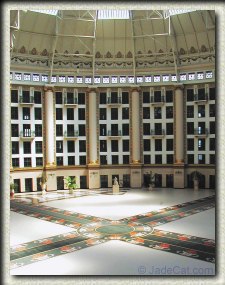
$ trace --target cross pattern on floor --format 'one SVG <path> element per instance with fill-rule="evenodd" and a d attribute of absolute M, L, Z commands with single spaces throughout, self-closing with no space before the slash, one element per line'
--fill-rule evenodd
<path fill-rule="evenodd" d="M 192 215 L 215 207 L 215 195 L 207 197 L 149 212 L 117 220 L 112 220 L 60 209 L 39 204 L 36 205 L 28 203 L 18 199 L 11 200 L 11 210 L 18 213 L 73 228 L 71 232 L 25 243 L 11 247 L 10 253 L 11 265 L 11 270 L 34 262 L 43 260 L 85 248 L 107 242 L 111 240 L 118 240 L 158 250 L 164 251 L 213 263 L 215 263 L 215 240 L 165 231 L 155 229 L 154 227 Z"/>

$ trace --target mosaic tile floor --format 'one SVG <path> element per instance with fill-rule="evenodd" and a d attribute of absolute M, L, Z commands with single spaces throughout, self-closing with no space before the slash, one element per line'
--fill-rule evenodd
<path fill-rule="evenodd" d="M 61 255 L 104 243 L 114 240 L 119 240 L 128 243 L 162 251 L 168 252 L 186 257 L 201 260 L 210 263 L 215 263 L 215 241 L 211 239 L 156 229 L 155 227 L 205 211 L 215 207 L 215 195 L 206 197 L 164 208 L 158 210 L 136 215 L 122 219 L 114 220 L 102 218 L 61 209 L 41 204 L 35 204 L 16 198 L 11 200 L 11 210 L 18 213 L 39 219 L 73 228 L 71 232 L 62 234 L 17 245 L 11 247 L 11 270 L 25 265 L 55 257 Z"/>

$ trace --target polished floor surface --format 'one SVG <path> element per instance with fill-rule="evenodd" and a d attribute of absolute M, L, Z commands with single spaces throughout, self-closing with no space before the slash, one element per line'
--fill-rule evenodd
<path fill-rule="evenodd" d="M 137 189 L 128 191 L 123 195 L 109 195 L 97 191 L 94 195 L 77 196 L 61 200 L 54 200 L 37 204 L 33 204 L 26 200 L 18 202 L 11 200 L 11 230 L 10 237 L 12 262 L 11 275 L 167 275 L 215 275 L 214 249 L 215 229 L 215 210 L 214 191 L 210 190 L 176 189 L 156 189 L 150 192 L 145 190 Z M 55 245 L 61 250 L 56 250 Z"/>

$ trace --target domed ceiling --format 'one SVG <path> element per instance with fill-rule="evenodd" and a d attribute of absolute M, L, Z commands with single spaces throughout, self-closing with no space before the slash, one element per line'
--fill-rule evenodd
<path fill-rule="evenodd" d="M 58 69 L 71 68 L 71 62 L 82 70 L 98 73 L 107 69 L 123 68 L 137 71 L 161 66 L 169 68 L 173 68 L 182 65 L 190 65 L 197 61 L 202 63 L 214 61 L 215 57 L 215 11 L 194 11 L 178 14 L 160 10 L 151 10 L 147 11 L 133 10 L 128 11 L 129 19 L 100 19 L 100 11 L 61 10 L 55 15 L 50 15 L 33 11 L 15 10 L 10 12 L 11 60 L 12 65 L 16 64 L 27 65 L 39 62 L 41 66 L 53 70 Z"/>

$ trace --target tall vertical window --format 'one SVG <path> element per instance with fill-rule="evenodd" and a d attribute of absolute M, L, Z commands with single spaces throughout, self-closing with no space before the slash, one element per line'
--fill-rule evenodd
<path fill-rule="evenodd" d="M 26 107 L 23 107 L 23 120 L 30 120 L 31 119 L 30 116 L 30 108 Z"/>
<path fill-rule="evenodd" d="M 56 92 L 55 94 L 56 104 L 62 104 L 63 103 L 62 98 L 62 92 Z"/>
<path fill-rule="evenodd" d="M 129 108 L 128 107 L 126 108 L 122 108 L 122 119 L 129 119 Z"/>
<path fill-rule="evenodd" d="M 198 116 L 199 118 L 204 117 L 205 117 L 205 105 L 198 105 Z"/>
<path fill-rule="evenodd" d="M 194 106 L 187 106 L 187 118 L 194 118 Z"/>
<path fill-rule="evenodd" d="M 35 124 L 35 136 L 38 137 L 42 137 L 42 125 L 40 124 Z"/>
<path fill-rule="evenodd" d="M 42 120 L 42 109 L 40 108 L 36 108 L 34 109 L 35 113 L 35 120 Z"/>
<path fill-rule="evenodd" d="M 171 90 L 166 90 L 166 102 L 173 102 L 173 91 Z"/>
<path fill-rule="evenodd" d="M 161 107 L 155 107 L 154 110 L 154 118 L 157 119 L 161 119 L 162 118 Z"/>
<path fill-rule="evenodd" d="M 63 120 L 63 109 L 61 108 L 56 108 L 56 120 Z"/>
<path fill-rule="evenodd" d="M 143 119 L 150 119 L 150 107 L 143 107 Z"/>
<path fill-rule="evenodd" d="M 75 142 L 73 141 L 69 141 L 71 140 L 67 141 L 67 152 L 70 153 L 74 153 L 75 151 Z"/>
<path fill-rule="evenodd" d="M 194 89 L 187 89 L 187 101 L 189 102 L 194 101 Z"/>
<path fill-rule="evenodd" d="M 173 135 L 173 123 L 166 123 L 166 134 L 169 135 Z"/>
<path fill-rule="evenodd" d="M 41 154 L 42 152 L 42 141 L 36 141 L 35 144 L 35 150 L 36 154 Z"/>
<path fill-rule="evenodd" d="M 56 141 L 56 152 L 59 153 L 63 153 L 63 141 Z"/>
<path fill-rule="evenodd" d="M 122 92 L 122 104 L 129 104 L 129 92 Z"/>
<path fill-rule="evenodd" d="M 12 142 L 11 144 L 12 150 L 12 154 L 19 154 L 19 142 Z"/>
<path fill-rule="evenodd" d="M 67 108 L 67 120 L 74 120 L 74 108 Z"/>
<path fill-rule="evenodd" d="M 18 107 L 11 107 L 11 119 L 14 120 L 18 120 Z"/>
<path fill-rule="evenodd" d="M 11 136 L 14 137 L 18 137 L 19 135 L 19 125 L 17 124 L 11 124 Z"/>
<path fill-rule="evenodd" d="M 56 136 L 63 136 L 63 125 L 59 124 L 61 125 L 57 124 L 56 127 Z"/>
<path fill-rule="evenodd" d="M 29 142 L 23 142 L 24 154 L 31 154 L 31 143 Z"/>
<path fill-rule="evenodd" d="M 129 140 L 123 140 L 122 147 L 123 145 L 123 152 L 128 152 L 129 150 Z"/>
<path fill-rule="evenodd" d="M 162 151 L 162 139 L 155 139 L 155 151 Z"/>
<path fill-rule="evenodd" d="M 166 118 L 173 118 L 173 107 L 171 106 L 167 106 L 166 109 Z"/>
<path fill-rule="evenodd" d="M 18 103 L 18 90 L 11 90 L 11 103 Z"/>
<path fill-rule="evenodd" d="M 129 124 L 122 124 L 122 132 L 124 136 L 128 136 L 129 134 Z"/>
<path fill-rule="evenodd" d="M 118 108 L 111 108 L 111 120 L 118 120 Z"/>
<path fill-rule="evenodd" d="M 114 152 L 118 152 L 118 140 L 112 140 L 111 143 L 111 151 Z"/>
<path fill-rule="evenodd" d="M 100 104 L 106 104 L 106 93 L 105 92 L 101 92 L 100 95 Z"/>
<path fill-rule="evenodd" d="M 151 150 L 150 147 L 150 142 L 152 142 L 148 139 L 144 139 L 143 143 L 144 141 L 144 151 L 150 151 Z"/>
<path fill-rule="evenodd" d="M 78 104 L 81 105 L 85 105 L 85 93 L 78 93 Z"/>
<path fill-rule="evenodd" d="M 39 91 L 34 91 L 34 103 L 37 104 L 41 104 L 42 103 L 41 92 Z"/>
<path fill-rule="evenodd" d="M 105 108 L 100 108 L 100 120 L 106 120 L 107 118 L 107 109 Z"/>
<path fill-rule="evenodd" d="M 85 108 L 79 108 L 78 111 L 78 120 L 85 120 Z"/>
<path fill-rule="evenodd" d="M 143 92 L 143 103 L 150 103 L 150 92 Z"/>
<path fill-rule="evenodd" d="M 107 141 L 105 140 L 100 140 L 100 152 L 107 152 Z"/>
<path fill-rule="evenodd" d="M 209 99 L 211 100 L 215 100 L 215 88 L 213 87 L 214 88 L 209 88 Z"/>
<path fill-rule="evenodd" d="M 86 152 L 86 141 L 84 141 L 80 140 L 79 143 L 79 152 Z"/>

